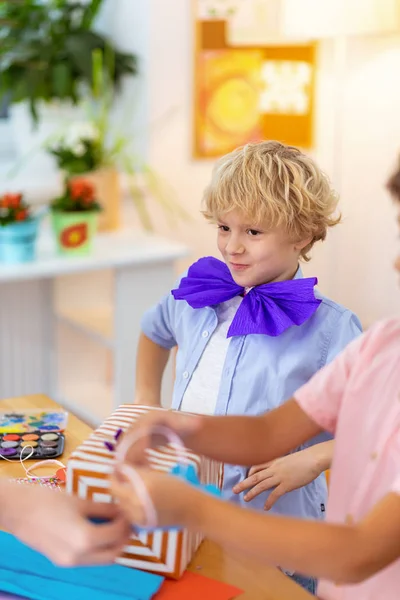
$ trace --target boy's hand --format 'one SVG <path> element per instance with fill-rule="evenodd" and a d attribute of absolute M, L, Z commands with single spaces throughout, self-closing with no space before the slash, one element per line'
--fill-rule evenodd
<path fill-rule="evenodd" d="M 143 465 L 147 464 L 145 453 L 146 449 L 151 448 L 155 448 L 161 445 L 165 445 L 167 441 L 165 436 L 154 433 L 155 428 L 164 427 L 172 431 L 185 442 L 185 437 L 190 434 L 195 432 L 201 427 L 201 417 L 194 416 L 172 411 L 158 410 L 151 410 L 137 421 L 131 428 L 127 430 L 121 439 L 122 444 L 127 437 L 132 436 L 133 442 L 123 458 L 124 462 L 136 465 Z M 134 439 L 137 434 L 137 440 Z"/>
<path fill-rule="evenodd" d="M 248 477 L 233 488 L 234 493 L 239 494 L 247 490 L 249 490 L 244 497 L 245 502 L 249 502 L 262 493 L 273 488 L 265 504 L 264 509 L 269 510 L 276 502 L 280 497 L 289 492 L 304 486 L 308 484 L 321 474 L 321 469 L 320 464 L 316 457 L 314 446 L 264 464 L 253 467 L 249 470 Z"/>
<path fill-rule="evenodd" d="M 129 524 L 115 505 L 96 503 L 70 496 L 65 493 L 32 486 L 14 485 L 13 490 L 13 503 L 6 511 L 7 519 L 6 524 L 7 530 L 22 541 L 45 555 L 52 561 L 62 566 L 89 565 L 112 563 L 127 542 L 131 533 Z M 89 519 L 95 517 L 109 521 L 104 524 L 92 524 Z"/>
<path fill-rule="evenodd" d="M 146 468 L 135 469 L 141 478 L 152 501 L 157 514 L 157 526 L 187 525 L 189 513 L 193 514 L 199 496 L 204 495 L 177 477 Z M 122 511 L 131 524 L 141 527 L 146 527 L 146 516 L 144 508 L 131 483 L 117 467 L 111 479 L 111 490 L 113 497 L 117 500 Z"/>

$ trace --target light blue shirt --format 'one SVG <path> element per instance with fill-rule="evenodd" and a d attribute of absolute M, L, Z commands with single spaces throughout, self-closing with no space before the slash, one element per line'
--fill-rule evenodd
<path fill-rule="evenodd" d="M 361 333 L 361 325 L 356 315 L 349 310 L 323 296 L 316 289 L 316 297 L 321 298 L 322 302 L 312 317 L 300 326 L 293 326 L 276 338 L 261 334 L 237 336 L 231 338 L 224 365 L 215 411 L 215 415 L 260 415 L 277 407 L 293 396 L 294 392 L 344 349 L 347 344 Z M 185 300 L 176 300 L 169 294 L 145 314 L 142 323 L 143 334 L 164 348 L 170 349 L 177 345 L 176 374 L 173 396 L 172 408 L 179 409 L 187 386 L 203 352 L 218 323 L 216 312 L 212 306 L 193 310 Z M 271 512 L 299 517 L 323 519 L 328 491 L 323 473 L 309 485 L 286 494 L 275 503 Z M 230 500 L 261 511 L 270 492 L 263 493 L 249 503 L 244 502 L 243 495 L 238 496 L 232 493 L 232 487 L 245 478 L 247 470 L 237 466 L 226 465 L 224 475 L 224 496 Z M 330 439 L 326 436 L 319 436 L 302 447 Z M 303 277 L 300 267 L 294 278 Z"/>

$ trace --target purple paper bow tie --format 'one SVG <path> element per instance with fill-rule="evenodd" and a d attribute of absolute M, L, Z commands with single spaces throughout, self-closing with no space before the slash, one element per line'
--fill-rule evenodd
<path fill-rule="evenodd" d="M 317 283 L 317 278 L 304 278 L 260 285 L 253 288 L 246 294 L 238 309 L 227 333 L 227 337 L 252 334 L 265 334 L 271 336 L 278 336 L 293 325 L 301 325 L 315 313 L 321 302 L 314 294 L 314 287 Z M 196 309 L 219 304 L 244 293 L 245 289 L 235 283 L 226 264 L 219 260 L 212 257 L 206 257 L 199 260 L 189 268 L 188 275 L 181 280 L 179 288 L 172 290 L 172 294 L 176 300 L 186 300 L 191 307 Z"/>

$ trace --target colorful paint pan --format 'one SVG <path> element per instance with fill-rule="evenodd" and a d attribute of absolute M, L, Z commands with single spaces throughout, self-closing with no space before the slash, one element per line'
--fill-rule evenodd
<path fill-rule="evenodd" d="M 59 437 L 57 434 L 53 433 L 46 433 L 41 436 L 41 439 L 45 441 L 55 441 L 59 439 Z"/>
<path fill-rule="evenodd" d="M 4 448 L 14 448 L 18 446 L 20 444 L 16 441 L 4 441 L 1 443 L 1 447 Z"/>
<path fill-rule="evenodd" d="M 35 434 L 26 434 L 22 436 L 22 440 L 25 441 L 36 441 L 39 439 L 39 435 Z"/>
<path fill-rule="evenodd" d="M 14 456 L 17 454 L 17 450 L 13 448 L 0 448 L 0 456 L 9 457 Z"/>
<path fill-rule="evenodd" d="M 54 448 L 49 448 L 43 447 L 42 450 L 43 455 L 47 457 L 51 456 L 55 456 L 57 454 L 57 450 Z"/>
<path fill-rule="evenodd" d="M 34 441 L 24 441 L 20 444 L 22 448 L 29 447 L 36 448 L 38 446 L 38 442 Z"/>
<path fill-rule="evenodd" d="M 20 436 L 16 434 L 6 434 L 8 435 L 4 435 L 3 440 L 6 441 L 18 441 L 20 440 Z"/>
<path fill-rule="evenodd" d="M 58 442 L 54 441 L 41 441 L 41 445 L 44 447 L 49 448 L 54 448 L 58 446 Z"/>

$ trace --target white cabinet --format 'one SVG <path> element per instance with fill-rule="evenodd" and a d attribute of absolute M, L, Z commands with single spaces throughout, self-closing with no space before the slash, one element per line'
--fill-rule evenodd
<path fill-rule="evenodd" d="M 0 398 L 36 393 L 46 393 L 91 424 L 98 425 L 118 404 L 134 401 L 136 349 L 143 312 L 170 290 L 176 278 L 175 262 L 187 254 L 187 249 L 182 245 L 132 230 L 123 230 L 115 233 L 99 234 L 93 255 L 81 258 L 62 258 L 55 254 L 50 237 L 42 235 L 37 260 L 33 263 L 14 266 L 0 266 Z M 171 370 L 167 370 L 163 385 L 164 395 L 168 402 L 172 389 Z"/>

